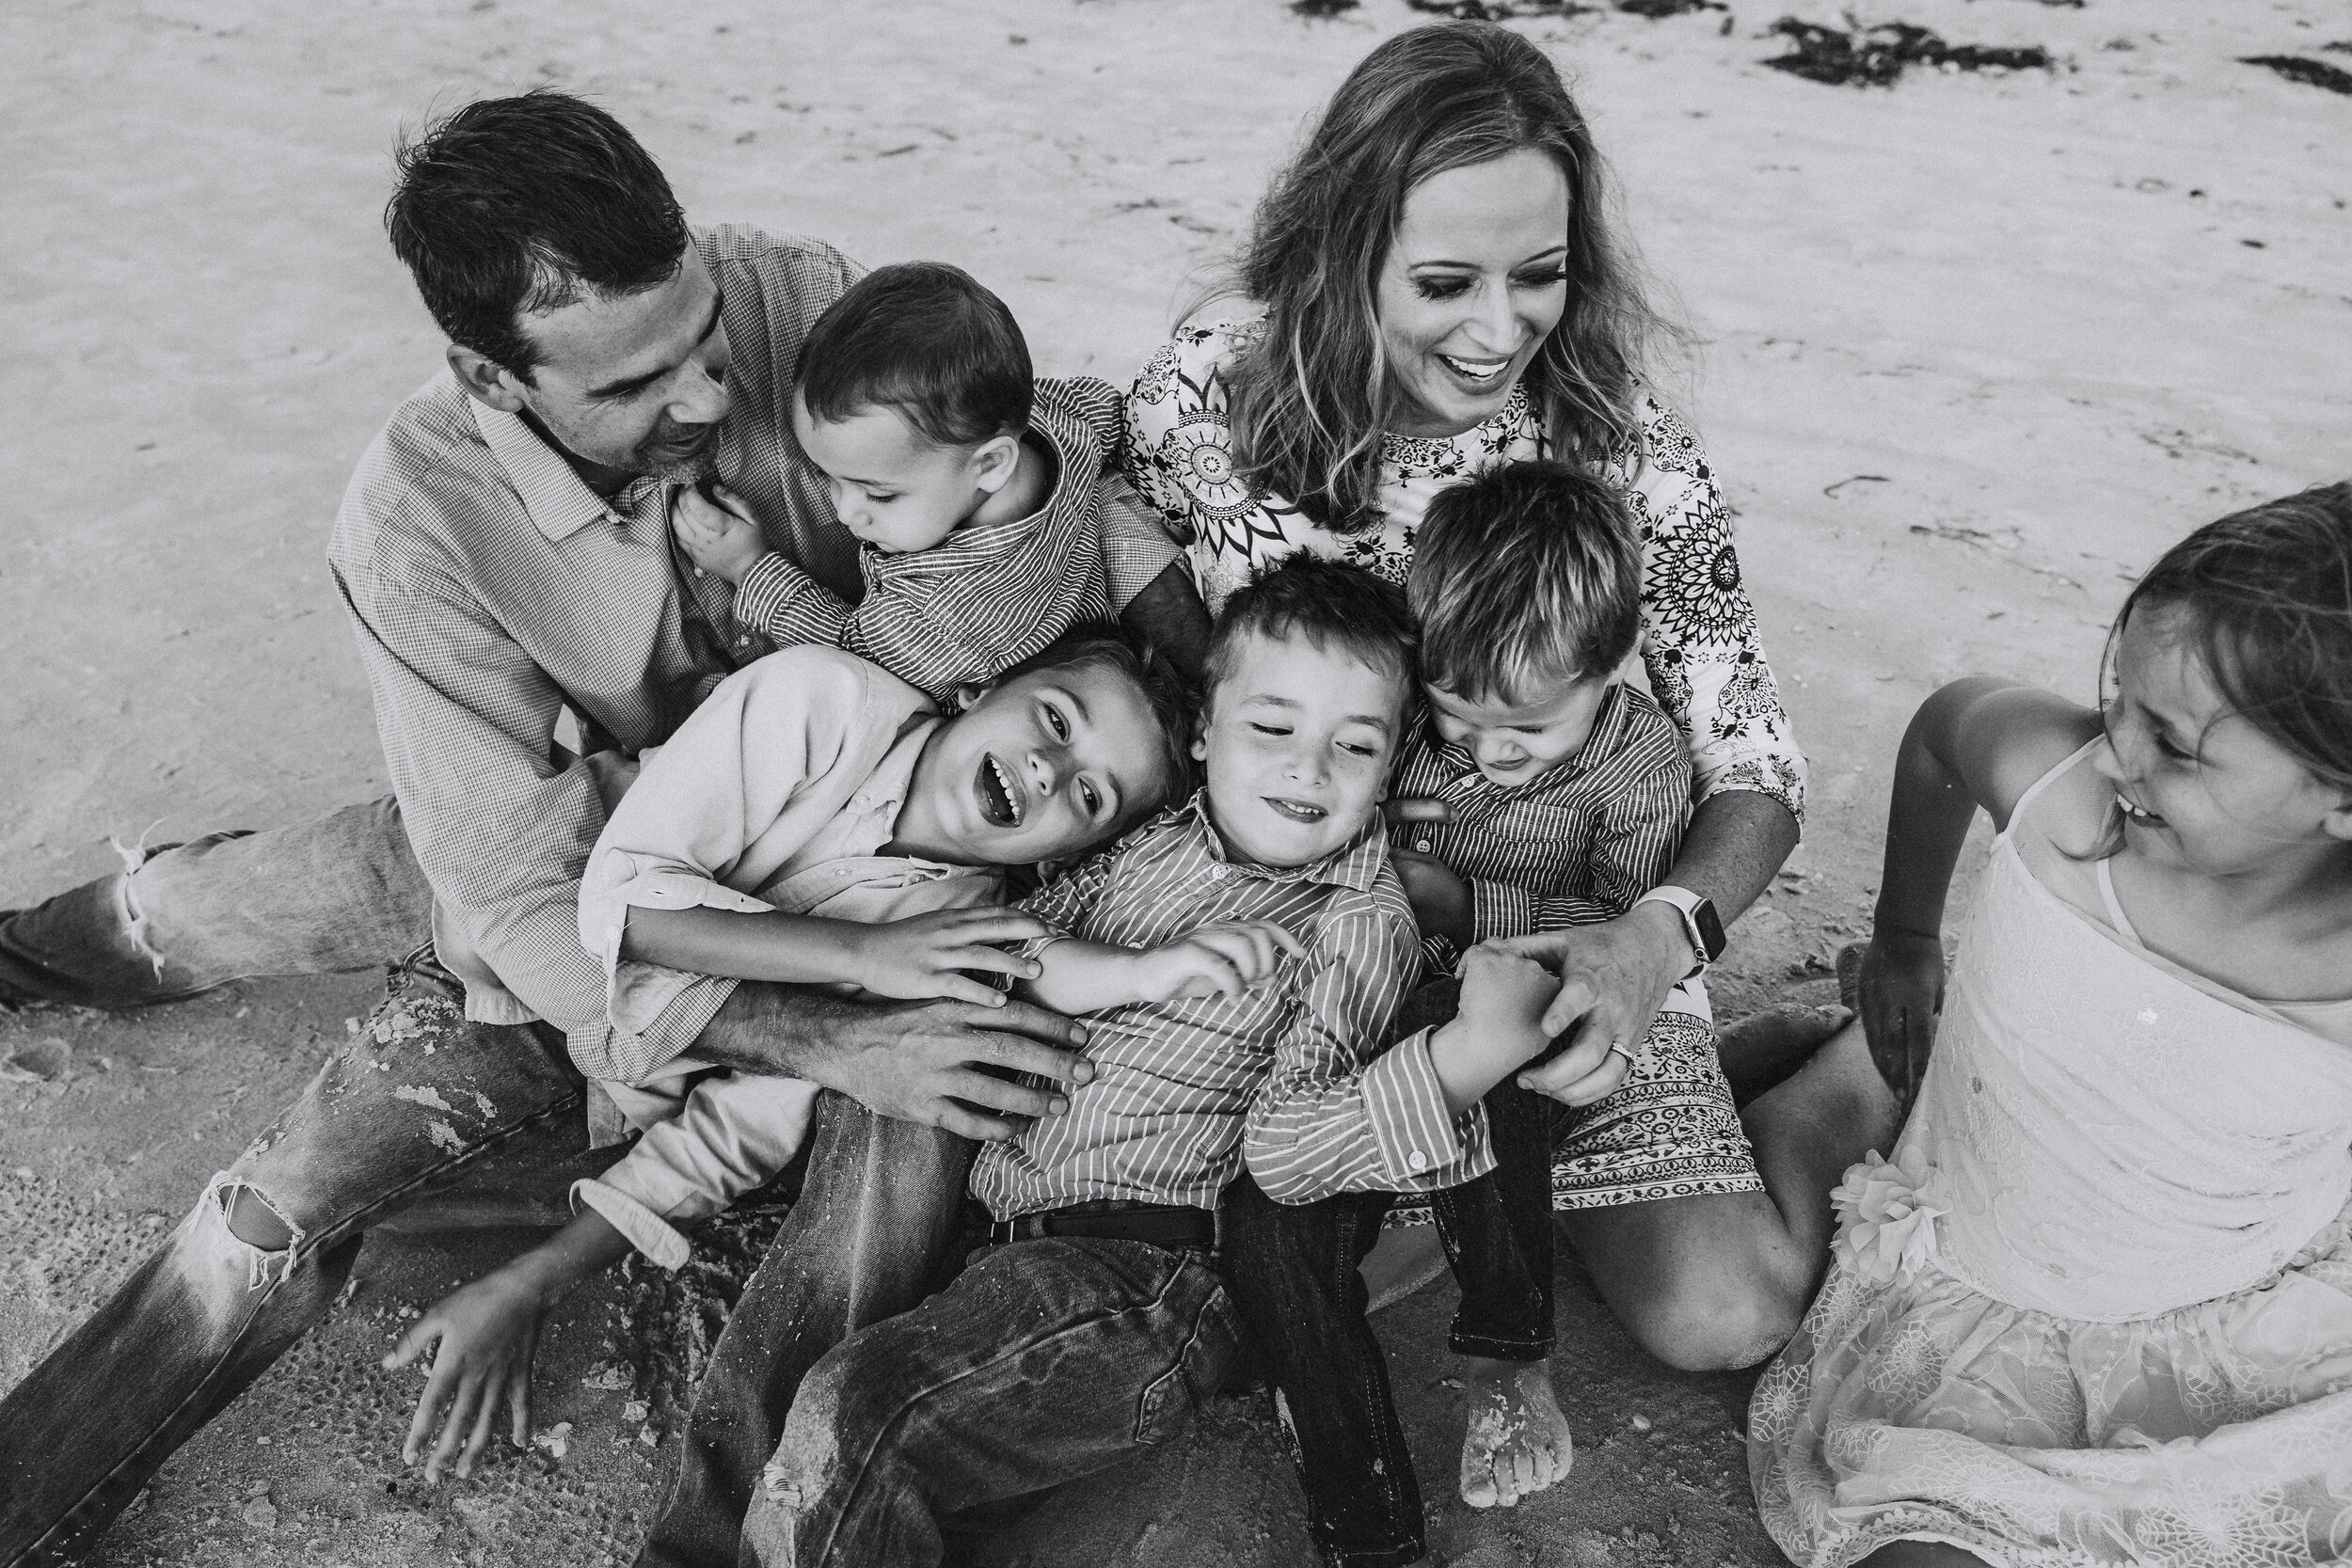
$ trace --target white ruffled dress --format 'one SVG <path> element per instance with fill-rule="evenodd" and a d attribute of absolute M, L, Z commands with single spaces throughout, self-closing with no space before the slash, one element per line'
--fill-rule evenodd
<path fill-rule="evenodd" d="M 2107 879 L 2107 863 L 2069 862 L 2027 816 L 2070 824 L 2065 842 L 2090 838 L 2112 795 L 2081 762 L 2088 747 L 2027 791 L 2000 839 L 1958 951 L 1931 1066 L 1893 1159 L 1856 1164 L 1834 1196 L 1841 1220 L 1831 1275 L 1802 1328 L 1756 1386 L 1750 1414 L 1751 1477 L 1767 1528 L 1802 1568 L 1841 1568 L 1900 1538 L 1948 1542 L 2003 1568 L 2122 1563 L 2249 1568 L 2352 1560 L 2352 1001 L 2265 1005 L 2218 987 L 2142 947 Z"/>

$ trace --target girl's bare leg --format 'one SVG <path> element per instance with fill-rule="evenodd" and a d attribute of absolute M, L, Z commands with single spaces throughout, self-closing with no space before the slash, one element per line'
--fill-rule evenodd
<path fill-rule="evenodd" d="M 1899 1541 L 1880 1549 L 1862 1560 L 1856 1568 L 1990 1568 L 1984 1560 L 1958 1546 L 1945 1543 L 1923 1541 Z"/>

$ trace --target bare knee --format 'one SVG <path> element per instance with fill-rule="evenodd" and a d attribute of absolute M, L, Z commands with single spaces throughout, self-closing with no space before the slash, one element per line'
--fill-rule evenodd
<path fill-rule="evenodd" d="M 1762 1282 L 1718 1281 L 1706 1283 L 1679 1282 L 1627 1327 L 1648 1353 L 1670 1367 L 1688 1371 L 1722 1371 L 1756 1366 L 1776 1353 L 1792 1336 L 1802 1319 L 1804 1302 Z"/>
<path fill-rule="evenodd" d="M 295 1232 L 251 1185 L 224 1186 L 221 1196 L 228 1230 L 240 1241 L 264 1251 L 281 1251 L 292 1245 Z"/>

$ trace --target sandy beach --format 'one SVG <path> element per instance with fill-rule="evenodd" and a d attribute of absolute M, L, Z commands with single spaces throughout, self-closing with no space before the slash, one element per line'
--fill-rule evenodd
<path fill-rule="evenodd" d="M 821 235 L 863 261 L 952 260 L 999 290 L 1025 323 L 1041 371 L 1127 378 L 1232 245 L 1304 116 L 1377 39 L 1428 18 L 1397 0 L 1307 18 L 1278 0 L 897 0 L 863 6 L 720 0 L 394 0 L 338 8 L 272 0 L 66 0 L 0 9 L 0 221 L 13 240 L 0 264 L 0 909 L 103 872 L 121 845 L 278 823 L 387 790 L 366 688 L 322 552 L 351 465 L 392 404 L 439 368 L 441 346 L 379 226 L 398 128 L 470 99 L 549 80 L 596 97 L 663 162 L 691 217 Z M 1739 515 L 1743 568 L 1813 775 L 1807 837 L 1772 895 L 1734 928 L 1718 1012 L 1829 992 L 1825 958 L 1865 927 L 1895 739 L 1921 697 L 1970 670 L 2031 679 L 2089 701 L 2105 629 L 2129 578 L 2182 532 L 2243 503 L 2352 473 L 2352 98 L 2240 58 L 2287 55 L 2352 71 L 2352 14 L 2333 0 L 1867 0 L 1858 21 L 1915 23 L 1954 44 L 2046 49 L 2049 70 L 1909 70 L 1893 87 L 1829 86 L 1772 68 L 1782 8 L 1735 3 L 1654 19 L 1603 5 L 1516 19 L 1566 71 L 1613 166 L 1629 231 L 1692 342 L 1657 379 L 1694 417 Z M 648 1520 L 677 1370 L 716 1323 L 727 1271 L 708 1262 L 674 1283 L 634 1267 L 579 1292 L 543 1342 L 540 1422 L 563 1440 L 431 1489 L 397 1460 L 419 1378 L 374 1370 L 405 1316 L 526 1242 L 523 1231 L 373 1237 L 336 1314 L 178 1455 L 90 1560 L 99 1563 L 565 1564 L 628 1560 Z M 145 1015 L 0 1014 L 0 1388 L 115 1285 L 371 1005 L 378 975 L 249 983 Z M 1476 1567 L 1777 1563 L 1748 1502 L 1742 1429 L 1748 1378 L 1678 1376 L 1645 1361 L 1574 1278 L 1564 1282 L 1558 1376 L 1580 1450 L 1568 1481 L 1511 1512 L 1472 1513 L 1451 1496 L 1460 1399 L 1442 1345 L 1454 1291 L 1442 1282 L 1379 1320 L 1430 1506 L 1433 1560 Z M 1193 1440 L 1063 1495 L 967 1560 L 991 1564 L 1273 1565 L 1311 1561 L 1297 1497 L 1262 1399 L 1221 1403 Z M 1846 26 L 1831 6 L 1790 6 L 1800 20 Z"/>

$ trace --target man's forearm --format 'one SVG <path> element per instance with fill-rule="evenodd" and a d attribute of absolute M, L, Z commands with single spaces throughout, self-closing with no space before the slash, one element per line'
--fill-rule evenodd
<path fill-rule="evenodd" d="M 1696 809 L 1680 852 L 1664 881 L 1709 898 L 1726 927 L 1747 910 L 1769 884 L 1798 842 L 1799 829 L 1795 816 L 1777 800 L 1752 790 L 1725 790 L 1710 797 Z"/>
<path fill-rule="evenodd" d="M 831 1087 L 831 1069 L 853 1048 L 843 1036 L 869 1020 L 877 1006 L 871 1002 L 841 996 L 818 988 L 749 981 L 739 984 L 689 1048 L 696 1058 L 756 1075 L 803 1078 Z"/>

